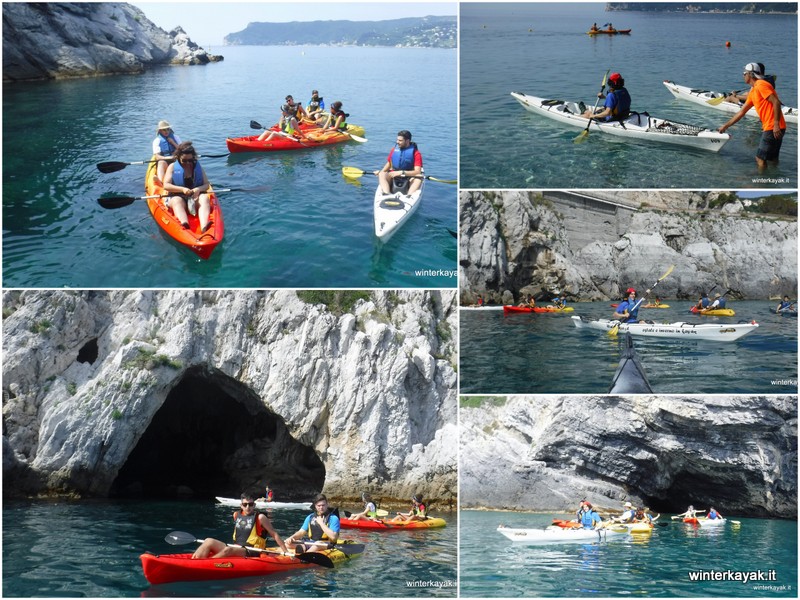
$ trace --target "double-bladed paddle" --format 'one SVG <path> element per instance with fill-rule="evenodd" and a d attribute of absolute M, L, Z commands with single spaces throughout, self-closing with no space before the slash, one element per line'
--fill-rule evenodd
<path fill-rule="evenodd" d="M 157 162 L 163 159 L 156 159 L 152 160 L 127 162 L 121 161 L 111 161 L 98 163 L 96 166 L 98 170 L 104 173 L 110 173 L 119 171 L 130 165 L 143 165 Z M 229 156 L 230 152 L 225 154 L 211 155 L 198 155 L 198 158 L 223 158 Z"/>
<path fill-rule="evenodd" d="M 354 167 L 343 167 L 342 170 L 344 177 L 351 179 L 359 178 L 365 175 L 375 175 L 375 173 L 370 171 L 366 171 L 362 169 Z M 408 175 L 409 178 L 417 178 L 439 182 L 449 184 L 457 184 L 457 180 L 446 180 L 426 175 Z"/>
<path fill-rule="evenodd" d="M 661 281 L 671 274 L 675 267 L 675 265 L 671 265 L 668 269 L 651 287 L 649 291 L 651 292 Z M 611 336 L 616 336 L 619 330 L 620 323 L 618 322 L 608 330 L 607 334 Z M 642 302 L 646 299 L 649 293 L 649 292 L 644 295 L 637 301 L 632 309 L 628 311 L 629 314 L 637 309 Z"/>
<path fill-rule="evenodd" d="M 589 128 L 591 124 L 593 119 L 590 117 L 588 120 L 586 128 L 572 141 L 575 143 L 581 143 L 588 139 L 589 132 Z M 593 109 L 592 114 L 596 111 L 600 96 L 602 94 L 607 82 L 608 74 L 609 76 L 610 68 L 605 74 L 601 85 L 601 89 L 598 95 L 595 105 Z"/>
<path fill-rule="evenodd" d="M 98 199 L 98 203 L 102 207 L 108 209 L 118 209 L 129 205 L 138 200 L 145 200 L 157 198 L 161 198 L 182 195 L 177 193 L 166 193 L 168 194 L 137 196 L 105 196 Z M 232 188 L 212 189 L 209 193 L 219 194 L 229 192 L 256 192 L 268 189 L 268 186 L 262 186 L 257 188 Z"/>

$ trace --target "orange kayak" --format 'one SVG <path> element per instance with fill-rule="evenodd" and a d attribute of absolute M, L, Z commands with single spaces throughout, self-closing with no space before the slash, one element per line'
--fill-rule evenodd
<path fill-rule="evenodd" d="M 209 188 L 211 207 L 210 217 L 211 226 L 205 233 L 201 232 L 199 217 L 188 215 L 189 229 L 184 229 L 181 224 L 165 204 L 166 197 L 147 198 L 148 207 L 153 217 L 158 224 L 171 238 L 190 249 L 203 259 L 208 259 L 215 248 L 222 241 L 224 234 L 224 223 L 222 214 L 216 194 Z M 148 196 L 166 194 L 163 186 L 156 178 L 157 163 L 151 162 L 146 173 L 145 184 L 145 189 Z M 155 161 L 155 156 L 151 159 Z"/>
<path fill-rule="evenodd" d="M 347 518 L 340 518 L 340 524 L 342 528 L 358 529 L 381 530 L 415 529 L 426 528 L 437 528 L 446 526 L 445 520 L 441 518 L 429 518 L 423 521 L 380 520 L 360 519 L 355 520 Z"/>
<path fill-rule="evenodd" d="M 300 126 L 304 137 L 292 136 L 282 133 L 277 125 L 269 129 L 279 134 L 268 140 L 259 141 L 257 136 L 247 136 L 235 138 L 226 138 L 226 145 L 231 153 L 262 151 L 276 151 L 297 150 L 341 143 L 352 140 L 348 133 L 359 136 L 364 135 L 364 128 L 356 125 L 348 125 L 347 133 L 334 130 L 325 130 L 314 127 Z"/>

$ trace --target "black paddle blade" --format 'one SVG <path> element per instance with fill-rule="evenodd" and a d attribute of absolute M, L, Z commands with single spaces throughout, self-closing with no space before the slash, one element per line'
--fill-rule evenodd
<path fill-rule="evenodd" d="M 253 120 L 251 120 L 250 123 L 250 127 L 253 129 L 267 129 L 257 122 Z"/>
<path fill-rule="evenodd" d="M 363 553 L 366 545 L 359 543 L 340 543 L 333 547 L 337 550 L 339 550 L 348 556 Z"/>
<path fill-rule="evenodd" d="M 102 197 L 97 200 L 101 207 L 108 209 L 116 209 L 124 207 L 129 205 L 135 202 L 136 198 L 132 197 Z"/>
<path fill-rule="evenodd" d="M 129 163 L 118 161 L 111 161 L 107 162 L 103 162 L 96 165 L 99 171 L 103 173 L 110 173 L 120 171 L 130 164 Z"/>
<path fill-rule="evenodd" d="M 172 545 L 181 545 L 190 543 L 200 541 L 195 538 L 195 536 L 189 533 L 180 531 L 173 531 L 165 536 L 165 541 Z"/>
<path fill-rule="evenodd" d="M 316 552 L 305 552 L 295 556 L 302 562 L 314 564 L 327 568 L 334 568 L 335 566 L 332 560 L 324 554 Z"/>

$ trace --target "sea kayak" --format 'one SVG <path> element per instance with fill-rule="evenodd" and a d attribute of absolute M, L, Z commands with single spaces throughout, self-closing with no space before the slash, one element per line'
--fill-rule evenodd
<path fill-rule="evenodd" d="M 389 530 L 424 529 L 446 527 L 446 521 L 441 518 L 429 518 L 423 521 L 402 521 L 390 519 L 373 520 L 365 519 L 359 519 L 355 520 L 344 517 L 340 519 L 340 524 L 343 529 Z"/>
<path fill-rule="evenodd" d="M 643 307 L 641 308 L 670 308 L 670 305 L 666 304 L 646 304 L 641 306 Z M 614 303 L 610 304 L 610 306 L 615 308 L 619 306 L 619 303 Z"/>
<path fill-rule="evenodd" d="M 514 543 L 529 544 L 529 545 L 540 544 L 565 543 L 587 543 L 601 541 L 627 533 L 627 529 L 623 527 L 604 528 L 596 530 L 590 529 L 576 529 L 551 526 L 544 529 L 529 529 L 509 528 L 501 526 L 496 530 Z"/>
<path fill-rule="evenodd" d="M 703 527 L 712 527 L 724 525 L 727 519 L 722 518 L 710 519 L 706 517 L 701 517 L 696 520 L 697 524 Z"/>
<path fill-rule="evenodd" d="M 257 136 L 248 136 L 226 139 L 226 144 L 230 152 L 235 153 L 256 151 L 261 152 L 297 150 L 341 143 L 352 140 L 348 133 L 360 136 L 364 135 L 364 128 L 356 125 L 348 125 L 347 133 L 334 130 L 324 130 L 320 128 L 300 128 L 304 137 L 283 135 L 279 133 L 270 140 L 259 141 Z M 280 132 L 278 126 L 273 126 L 270 131 Z"/>
<path fill-rule="evenodd" d="M 791 317 L 797 317 L 798 315 L 798 311 L 796 310 L 780 310 L 772 309 L 771 307 L 770 311 L 774 314 L 777 314 L 782 316 Z"/>
<path fill-rule="evenodd" d="M 618 331 L 623 333 L 628 332 L 632 335 L 667 338 L 692 339 L 699 339 L 709 341 L 727 342 L 734 341 L 754 331 L 759 326 L 757 323 L 713 324 L 706 323 L 698 324 L 681 322 L 667 323 L 642 322 L 638 323 L 622 323 L 618 321 L 606 319 L 591 320 L 578 316 L 572 316 L 572 320 L 577 328 L 586 328 L 607 331 L 618 325 Z"/>
<path fill-rule="evenodd" d="M 206 232 L 202 232 L 198 216 L 189 214 L 188 218 L 189 228 L 184 230 L 180 222 L 168 208 L 165 203 L 166 197 L 148 198 L 146 201 L 151 214 L 160 227 L 174 240 L 190 249 L 203 259 L 208 259 L 215 248 L 222 241 L 224 234 L 224 223 L 220 205 L 213 190 L 210 186 L 208 190 L 211 207 L 210 218 L 211 226 Z M 166 193 L 161 182 L 157 180 L 157 170 L 156 155 L 151 160 L 145 178 L 145 188 L 147 196 L 161 196 Z"/>
<path fill-rule="evenodd" d="M 592 120 L 588 130 L 644 141 L 675 144 L 718 153 L 730 138 L 730 135 L 701 127 L 670 120 L 653 117 L 646 113 L 638 113 L 634 112 L 622 121 L 606 122 Z M 587 119 L 581 116 L 585 109 L 577 103 L 538 97 L 512 91 L 511 95 L 528 111 L 580 129 L 586 129 Z"/>
<path fill-rule="evenodd" d="M 734 316 L 736 312 L 732 309 L 725 308 L 717 309 L 705 310 L 699 309 L 694 305 L 690 310 L 691 313 L 709 316 Z"/>
<path fill-rule="evenodd" d="M 275 509 L 279 508 L 286 509 L 292 509 L 313 510 L 311 501 L 303 502 L 281 502 L 275 501 L 269 502 L 256 500 L 256 507 L 260 509 L 266 509 L 271 508 Z M 241 500 L 236 498 L 216 497 L 217 502 L 223 505 L 237 507 L 241 505 Z"/>
<path fill-rule="evenodd" d="M 588 35 L 607 34 L 611 35 L 624 34 L 630 34 L 631 29 L 618 30 L 614 29 L 611 30 L 605 29 L 601 30 L 590 30 L 586 32 Z"/>
<path fill-rule="evenodd" d="M 314 563 L 302 561 L 293 555 L 285 556 L 277 551 L 264 553 L 257 557 L 238 557 L 191 559 L 192 553 L 160 555 L 145 553 L 140 556 L 145 577 L 152 584 L 164 584 L 181 581 L 195 581 L 216 580 L 268 575 L 273 573 L 311 567 Z M 327 556 L 335 566 L 351 558 L 340 550 L 335 548 L 312 553 Z"/>
<path fill-rule="evenodd" d="M 710 103 L 708 102 L 728 95 L 724 93 L 688 87 L 680 85 L 666 79 L 663 84 L 676 98 L 694 103 L 709 108 L 728 113 L 738 113 L 742 105 L 737 102 L 732 102 L 726 101 Z M 798 109 L 786 106 L 782 106 L 782 110 L 786 123 L 798 123 Z M 755 109 L 751 109 L 744 116 L 760 119 Z"/>
<path fill-rule="evenodd" d="M 608 392 L 616 394 L 639 394 L 652 393 L 652 389 L 648 381 L 642 366 L 635 352 L 631 335 L 628 332 L 625 337 L 624 347 L 621 354 L 620 362 L 614 376 Z"/>
<path fill-rule="evenodd" d="M 504 305 L 503 310 L 505 314 L 514 313 L 534 313 L 571 312 L 575 311 L 573 307 L 566 307 L 562 308 L 552 307 L 524 307 L 509 305 Z"/>
<path fill-rule="evenodd" d="M 392 194 L 384 194 L 378 184 L 374 198 L 374 227 L 375 235 L 384 243 L 388 241 L 412 215 L 417 209 L 421 201 L 426 179 L 422 179 L 422 185 L 412 194 L 406 194 L 412 179 L 408 178 L 401 188 L 395 189 L 393 181 L 391 187 Z"/>

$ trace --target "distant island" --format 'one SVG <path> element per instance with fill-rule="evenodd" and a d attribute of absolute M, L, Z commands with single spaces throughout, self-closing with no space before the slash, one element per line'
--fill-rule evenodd
<path fill-rule="evenodd" d="M 737 3 L 733 2 L 723 3 L 699 3 L 685 4 L 666 2 L 640 2 L 636 3 L 606 3 L 606 11 L 638 11 L 661 12 L 710 13 L 730 13 L 763 14 L 781 13 L 786 14 L 797 14 L 797 3 Z"/>
<path fill-rule="evenodd" d="M 418 18 L 406 18 L 382 21 L 351 21 L 347 20 L 277 23 L 259 22 L 249 24 L 244 30 L 226 35 L 224 39 L 224 45 L 317 45 L 455 48 L 457 43 L 457 18 L 453 16 L 427 16 Z"/>

